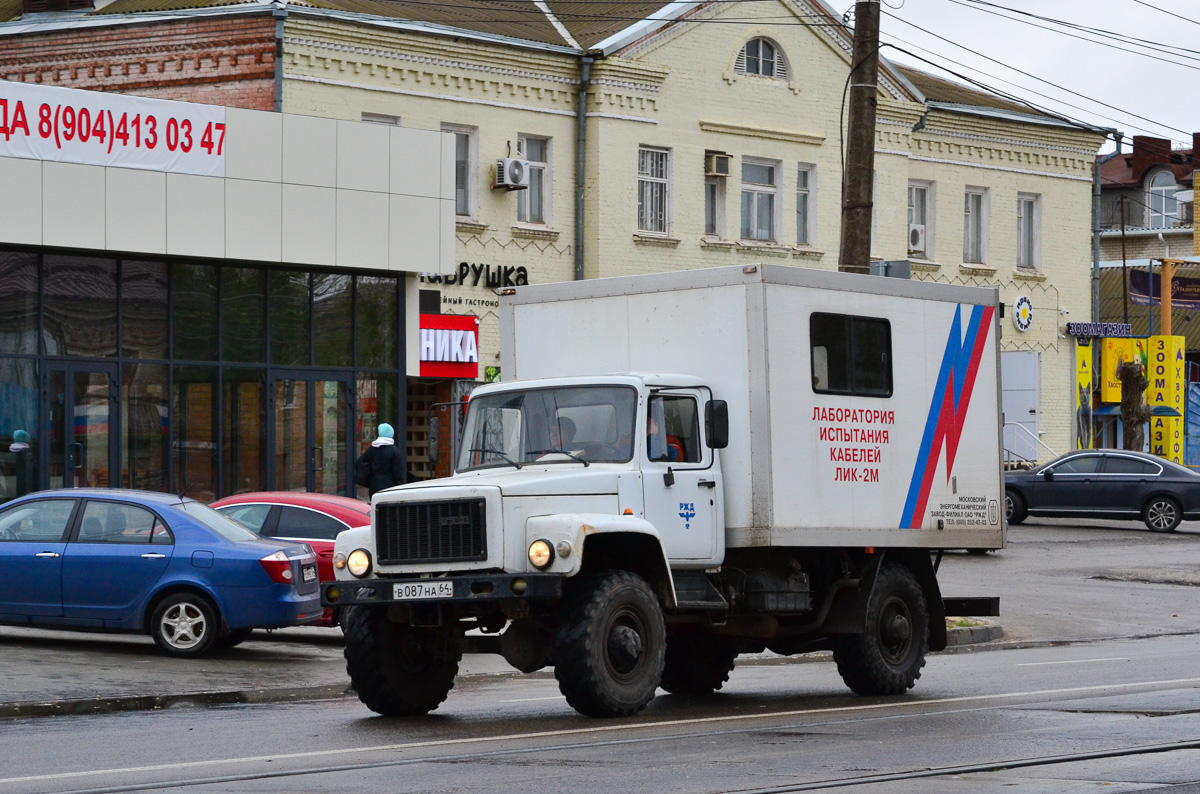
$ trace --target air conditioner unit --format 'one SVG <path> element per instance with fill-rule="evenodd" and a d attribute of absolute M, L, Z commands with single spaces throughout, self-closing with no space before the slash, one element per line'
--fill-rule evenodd
<path fill-rule="evenodd" d="M 529 185 L 529 165 L 527 161 L 513 158 L 501 158 L 496 161 L 493 189 L 502 188 L 509 190 L 527 189 Z"/>
<path fill-rule="evenodd" d="M 705 155 L 705 176 L 729 177 L 731 156 L 727 154 L 713 153 Z"/>
<path fill-rule="evenodd" d="M 910 224 L 909 231 L 908 250 L 913 251 L 924 252 L 926 247 L 926 228 L 924 224 Z"/>

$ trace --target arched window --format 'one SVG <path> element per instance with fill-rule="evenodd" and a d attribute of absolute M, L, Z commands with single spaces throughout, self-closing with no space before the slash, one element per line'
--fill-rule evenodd
<path fill-rule="evenodd" d="M 789 79 L 788 68 L 781 52 L 775 44 L 764 38 L 754 38 L 747 42 L 739 53 L 735 65 L 735 70 L 741 73 L 785 80 Z"/>
<path fill-rule="evenodd" d="M 1171 228 L 1177 223 L 1179 210 L 1175 195 L 1177 191 L 1177 183 L 1174 174 L 1171 170 L 1160 170 L 1150 179 L 1148 186 L 1149 228 Z"/>

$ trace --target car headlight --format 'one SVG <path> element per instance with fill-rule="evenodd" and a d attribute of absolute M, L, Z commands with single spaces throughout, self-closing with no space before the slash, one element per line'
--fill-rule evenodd
<path fill-rule="evenodd" d="M 346 557 L 346 566 L 350 573 L 356 577 L 360 578 L 364 577 L 370 573 L 372 565 L 370 553 L 366 550 L 361 548 L 353 551 Z"/>
<path fill-rule="evenodd" d="M 530 546 L 528 552 L 528 557 L 531 564 L 539 570 L 547 568 L 552 564 L 555 556 L 553 548 L 548 540 L 540 539 L 533 542 Z"/>

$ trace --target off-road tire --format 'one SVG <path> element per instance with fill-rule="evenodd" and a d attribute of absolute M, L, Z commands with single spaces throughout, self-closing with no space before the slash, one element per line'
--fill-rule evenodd
<path fill-rule="evenodd" d="M 1156 496 L 1147 502 L 1142 511 L 1142 520 L 1150 530 L 1164 533 L 1173 532 L 1182 521 L 1182 510 L 1179 504 L 1175 499 L 1165 496 Z"/>
<path fill-rule="evenodd" d="M 665 624 L 660 604 L 646 581 L 635 574 L 623 571 L 607 571 L 576 585 L 565 599 L 562 621 L 554 642 L 555 676 L 568 703 L 581 714 L 596 717 L 620 717 L 638 713 L 652 700 L 662 675 L 666 643 Z"/>
<path fill-rule="evenodd" d="M 929 625 L 928 608 L 920 585 L 908 567 L 885 562 L 879 571 L 868 603 L 864 633 L 860 635 L 844 635 L 835 642 L 833 654 L 840 675 L 851 690 L 861 695 L 895 695 L 903 693 L 912 687 L 920 676 L 928 646 Z"/>
<path fill-rule="evenodd" d="M 344 609 L 342 617 L 345 634 L 344 654 L 351 683 L 361 702 L 374 712 L 386 716 L 412 716 L 425 714 L 436 709 L 445 699 L 453 687 L 461 653 L 444 630 L 412 627 L 388 621 L 385 609 L 353 607 Z"/>
<path fill-rule="evenodd" d="M 220 623 L 217 610 L 207 598 L 197 593 L 181 592 L 165 597 L 155 608 L 150 617 L 149 632 L 161 650 L 172 656 L 187 658 L 202 656 L 212 648 L 217 639 Z"/>
<path fill-rule="evenodd" d="M 1006 520 L 1009 525 L 1016 525 L 1022 523 L 1025 519 L 1027 515 L 1027 511 L 1024 499 L 1018 492 L 1010 489 L 1006 489 L 1005 496 Z"/>
<path fill-rule="evenodd" d="M 691 627 L 683 627 L 668 634 L 664 666 L 660 686 L 669 693 L 684 695 L 707 695 L 721 689 L 735 665 L 738 649 L 736 641 Z"/>

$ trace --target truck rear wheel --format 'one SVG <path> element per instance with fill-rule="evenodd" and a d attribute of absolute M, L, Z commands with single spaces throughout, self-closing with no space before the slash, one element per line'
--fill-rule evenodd
<path fill-rule="evenodd" d="M 867 608 L 864 634 L 842 636 L 834 646 L 834 657 L 839 673 L 849 688 L 860 695 L 892 695 L 901 694 L 911 688 L 920 676 L 928 646 L 929 623 L 928 610 L 920 584 L 908 568 L 886 562 L 879 572 Z"/>
<path fill-rule="evenodd" d="M 461 654 L 454 646 L 452 637 L 444 630 L 413 627 L 389 622 L 384 609 L 352 607 L 342 612 L 345 635 L 344 654 L 351 683 L 360 700 L 373 711 L 385 716 L 410 716 L 424 714 L 436 709 L 446 698 L 453 686 Z"/>
<path fill-rule="evenodd" d="M 706 695 L 720 689 L 727 680 L 735 665 L 738 649 L 735 641 L 690 627 L 684 627 L 668 635 L 666 648 L 665 663 L 660 685 L 666 692 L 685 695 Z"/>
<path fill-rule="evenodd" d="M 609 571 L 579 585 L 564 606 L 564 618 L 554 643 L 555 674 L 560 690 L 571 706 L 584 715 L 599 717 L 628 716 L 641 711 L 653 698 L 663 672 L 666 640 L 664 619 L 658 600 L 645 580 L 631 572 Z"/>

